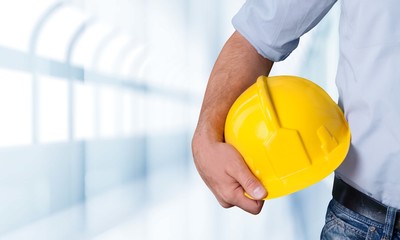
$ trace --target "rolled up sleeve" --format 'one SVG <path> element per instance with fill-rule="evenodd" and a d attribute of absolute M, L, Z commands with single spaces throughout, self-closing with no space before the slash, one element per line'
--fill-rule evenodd
<path fill-rule="evenodd" d="M 281 61 L 288 57 L 290 54 L 298 45 L 300 37 L 314 27 L 326 14 L 333 6 L 336 0 L 247 0 L 239 11 L 232 20 L 233 27 L 248 40 L 262 56 L 276 62 Z"/>

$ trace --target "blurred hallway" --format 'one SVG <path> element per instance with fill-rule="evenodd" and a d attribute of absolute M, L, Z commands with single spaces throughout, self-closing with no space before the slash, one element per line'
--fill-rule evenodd
<path fill-rule="evenodd" d="M 261 214 L 255 216 L 247 214 L 238 209 L 222 209 L 216 202 L 211 194 L 198 177 L 194 169 L 190 169 L 189 174 L 183 169 L 164 172 L 164 173 L 146 182 L 135 181 L 118 186 L 104 194 L 50 215 L 4 235 L 0 239 L 44 239 L 94 239 L 98 240 L 113 239 L 138 239 L 145 240 L 168 239 L 180 240 L 189 239 L 230 239 L 235 240 L 260 238 L 267 239 L 317 239 L 322 223 L 323 212 L 330 197 L 304 200 L 308 197 L 314 195 L 329 196 L 328 181 L 317 184 L 300 195 L 298 193 L 288 198 L 268 201 Z M 305 229 L 298 229 L 303 226 L 301 217 L 294 214 L 300 210 L 295 208 L 301 208 L 304 214 L 308 214 L 308 220 L 313 220 L 308 237 L 304 236 Z M 160 185 L 165 185 L 169 189 L 159 192 Z M 293 206 L 299 198 L 303 200 L 300 205 Z"/>
<path fill-rule="evenodd" d="M 230 21 L 245 0 L 174 0 L 170 1 L 152 0 L 74 0 L 68 1 L 46 0 L 16 0 L 0 3 L 0 197 L 0 239 L 136 239 L 141 240 L 168 239 L 318 239 L 330 193 L 331 177 L 308 189 L 284 198 L 268 201 L 262 213 L 256 217 L 236 209 L 222 209 L 195 171 L 192 161 L 190 143 L 204 91 L 211 68 L 223 44 L 233 31 Z M 336 99 L 334 80 L 337 61 L 337 33 L 338 5 L 318 26 L 302 39 L 301 45 L 286 62 L 275 64 L 272 75 L 293 74 L 309 78 L 318 83 Z"/>

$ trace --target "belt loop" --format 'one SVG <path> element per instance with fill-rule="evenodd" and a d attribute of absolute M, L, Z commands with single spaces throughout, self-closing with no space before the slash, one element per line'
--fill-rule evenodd
<path fill-rule="evenodd" d="M 391 207 L 387 207 L 387 211 L 386 215 L 384 228 L 383 231 L 383 240 L 388 240 L 392 239 L 392 237 L 394 229 L 396 218 L 397 209 Z"/>

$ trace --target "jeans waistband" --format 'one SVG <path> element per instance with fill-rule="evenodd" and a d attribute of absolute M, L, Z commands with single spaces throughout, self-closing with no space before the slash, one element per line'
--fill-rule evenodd
<path fill-rule="evenodd" d="M 363 193 L 354 188 L 340 179 L 335 176 L 332 195 L 335 200 L 347 208 L 353 211 L 370 219 L 380 223 L 385 224 L 386 217 L 388 210 L 388 206 L 383 204 Z M 400 230 L 400 216 L 399 211 L 397 211 L 394 226 L 395 229 Z"/>

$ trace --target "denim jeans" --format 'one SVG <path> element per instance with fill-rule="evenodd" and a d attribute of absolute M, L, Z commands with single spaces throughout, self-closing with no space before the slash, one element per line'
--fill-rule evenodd
<path fill-rule="evenodd" d="M 348 209 L 333 199 L 332 199 L 328 207 L 326 217 L 325 225 L 322 230 L 321 235 L 321 240 L 343 240 L 347 239 L 352 240 L 364 239 L 377 240 L 400 240 L 400 232 L 393 228 L 396 216 L 396 209 L 389 207 L 386 216 L 385 224 L 374 221 Z"/>

